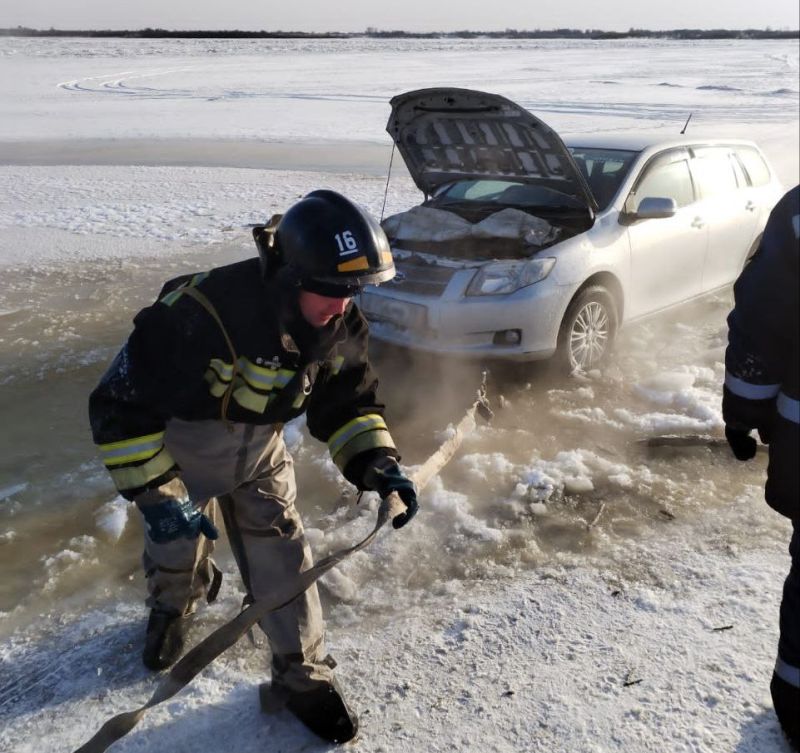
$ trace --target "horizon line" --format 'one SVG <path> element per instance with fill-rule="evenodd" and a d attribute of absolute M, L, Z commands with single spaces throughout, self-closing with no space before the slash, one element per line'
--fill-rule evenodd
<path fill-rule="evenodd" d="M 61 31 L 71 33 L 132 33 L 155 32 L 178 33 L 207 33 L 226 34 L 230 33 L 253 34 L 286 34 L 309 35 L 338 34 L 352 36 L 366 36 L 388 34 L 426 35 L 439 34 L 507 34 L 511 35 L 543 33 L 547 34 L 568 33 L 587 35 L 597 33 L 627 35 L 634 34 L 683 32 L 730 33 L 754 32 L 784 34 L 789 33 L 800 33 L 800 28 L 780 27 L 682 27 L 660 28 L 630 27 L 626 30 L 582 27 L 525 28 L 485 29 L 463 28 L 450 30 L 432 29 L 427 30 L 387 29 L 369 26 L 362 30 L 324 30 L 306 31 L 289 29 L 209 28 L 170 28 L 159 26 L 149 26 L 134 28 L 85 28 L 50 27 L 46 28 L 30 27 L 19 24 L 15 26 L 0 27 L 0 32 L 22 31 L 40 33 L 53 33 Z"/>

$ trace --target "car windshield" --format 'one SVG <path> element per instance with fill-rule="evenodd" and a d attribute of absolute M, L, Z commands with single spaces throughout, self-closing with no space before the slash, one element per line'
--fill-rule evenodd
<path fill-rule="evenodd" d="M 619 189 L 622 182 L 626 176 L 634 159 L 639 153 L 632 151 L 596 148 L 568 147 L 578 167 L 587 181 L 601 211 L 607 207 Z"/>
<path fill-rule="evenodd" d="M 549 181 L 527 182 L 497 179 L 459 180 L 444 186 L 435 194 L 432 203 L 438 207 L 451 207 L 458 205 L 494 204 L 555 212 L 585 208 L 585 199 L 567 194 L 552 185 L 548 185 Z M 616 194 L 638 152 L 610 149 L 570 147 L 570 151 L 579 169 L 587 181 L 601 211 L 605 209 Z"/>
<path fill-rule="evenodd" d="M 579 209 L 585 206 L 585 201 L 545 185 L 506 180 L 479 180 L 462 180 L 444 186 L 436 195 L 434 199 L 436 206 L 442 207 L 451 206 L 455 204 L 488 203 L 526 208 Z"/>

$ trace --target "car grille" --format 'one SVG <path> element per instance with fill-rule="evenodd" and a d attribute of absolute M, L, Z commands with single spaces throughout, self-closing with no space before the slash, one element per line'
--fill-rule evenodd
<path fill-rule="evenodd" d="M 429 297 L 437 297 L 441 296 L 457 269 L 428 263 L 418 264 L 411 262 L 400 262 L 396 264 L 397 272 L 395 278 L 382 284 L 382 287 Z"/>

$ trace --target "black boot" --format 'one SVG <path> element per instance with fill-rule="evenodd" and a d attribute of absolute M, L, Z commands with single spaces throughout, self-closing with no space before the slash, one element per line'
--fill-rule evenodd
<path fill-rule="evenodd" d="M 775 711 L 784 733 L 795 751 L 800 751 L 800 689 L 782 679 L 778 674 L 773 674 L 770 688 Z"/>
<path fill-rule="evenodd" d="M 270 708 L 269 704 L 278 701 L 287 708 L 314 733 L 324 740 L 335 743 L 344 743 L 354 738 L 358 731 L 358 720 L 356 714 L 348 707 L 338 683 L 333 679 L 329 682 L 319 682 L 317 687 L 300 692 L 294 691 L 282 685 L 279 680 L 273 680 L 270 690 L 273 699 L 266 704 L 265 694 L 262 692 L 262 708 Z M 270 710 L 276 708 L 273 704 Z"/>
<path fill-rule="evenodd" d="M 145 666 L 153 670 L 162 670 L 174 664 L 180 657 L 184 647 L 186 630 L 190 619 L 190 615 L 182 616 L 156 609 L 152 609 L 149 616 L 142 659 Z"/>

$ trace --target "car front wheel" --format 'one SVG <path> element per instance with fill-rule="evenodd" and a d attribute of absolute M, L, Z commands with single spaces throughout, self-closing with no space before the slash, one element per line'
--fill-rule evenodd
<path fill-rule="evenodd" d="M 601 365 L 609 357 L 615 338 L 618 324 L 616 307 L 613 297 L 606 289 L 599 286 L 591 286 L 580 292 L 569 305 L 560 329 L 557 352 L 555 358 L 559 369 L 570 373 L 578 370 L 587 371 Z"/>

